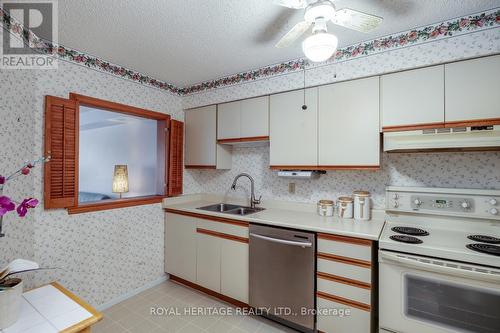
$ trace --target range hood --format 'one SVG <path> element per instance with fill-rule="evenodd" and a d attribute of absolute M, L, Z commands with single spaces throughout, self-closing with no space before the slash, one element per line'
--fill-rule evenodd
<path fill-rule="evenodd" d="M 494 126 L 468 127 L 444 128 L 397 132 L 388 132 L 384 133 L 384 151 L 389 152 L 404 152 L 432 150 L 437 151 L 484 150 L 500 150 L 500 125 Z"/>

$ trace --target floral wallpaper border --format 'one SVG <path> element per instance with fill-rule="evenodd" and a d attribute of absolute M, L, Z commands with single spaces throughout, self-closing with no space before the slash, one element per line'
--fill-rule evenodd
<path fill-rule="evenodd" d="M 0 23 L 15 36 L 34 46 L 46 54 L 53 54 L 61 59 L 112 74 L 142 84 L 164 90 L 177 95 L 186 95 L 272 76 L 304 69 L 304 68 L 316 66 L 305 59 L 297 59 L 208 81 L 181 88 L 130 69 L 108 62 L 96 57 L 42 39 L 38 37 L 0 8 Z M 500 26 L 500 7 L 482 13 L 474 14 L 411 30 L 348 46 L 337 50 L 334 56 L 327 63 L 343 61 L 358 57 L 395 49 L 479 30 Z"/>
<path fill-rule="evenodd" d="M 372 54 L 416 44 L 469 32 L 490 28 L 496 26 L 500 26 L 500 9 L 497 8 L 483 13 L 470 15 L 436 24 L 418 28 L 404 32 L 383 37 L 338 49 L 334 56 L 324 63 L 329 63 L 343 61 L 361 56 L 366 56 Z M 280 74 L 315 66 L 306 59 L 296 59 L 288 62 L 266 67 L 260 69 L 244 72 L 182 88 L 182 94 L 185 95 L 199 92 L 224 86 L 232 85 L 269 76 Z"/>
<path fill-rule="evenodd" d="M 11 31 L 11 34 L 28 44 L 34 46 L 39 52 L 50 55 L 54 55 L 60 59 L 82 65 L 87 67 L 105 72 L 142 84 L 165 90 L 177 95 L 182 95 L 182 90 L 172 84 L 124 67 L 119 65 L 114 64 L 101 59 L 95 56 L 89 55 L 84 53 L 40 38 L 30 30 L 17 21 L 0 7 L 0 22 L 5 30 Z"/>

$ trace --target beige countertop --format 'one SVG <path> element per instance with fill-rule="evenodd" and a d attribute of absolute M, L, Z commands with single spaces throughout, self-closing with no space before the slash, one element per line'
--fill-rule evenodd
<path fill-rule="evenodd" d="M 263 201 L 259 207 L 266 208 L 265 210 L 245 216 L 241 216 L 201 210 L 196 208 L 223 202 L 247 205 L 246 200 L 225 197 L 221 195 L 205 194 L 194 194 L 171 198 L 164 199 L 163 206 L 166 209 L 176 210 L 193 213 L 230 219 L 281 227 L 291 228 L 325 233 L 374 240 L 378 240 L 384 224 L 385 211 L 379 210 L 372 210 L 372 219 L 369 221 L 363 221 L 351 219 L 343 219 L 336 217 L 325 217 L 319 216 L 316 212 L 316 205 L 307 203 L 275 201 L 273 200 Z"/>

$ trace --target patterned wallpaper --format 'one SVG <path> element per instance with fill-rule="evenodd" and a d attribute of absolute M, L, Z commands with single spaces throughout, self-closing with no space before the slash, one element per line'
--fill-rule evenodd
<path fill-rule="evenodd" d="M 6 238 L 0 239 L 0 265 L 16 257 L 30 258 L 40 262 L 42 266 L 59 268 L 27 279 L 28 286 L 54 280 L 59 281 L 94 305 L 100 305 L 163 276 L 163 214 L 159 204 L 108 211 L 75 215 L 68 215 L 65 210 L 45 211 L 39 207 L 27 219 L 20 221 L 12 215 L 5 219 Z M 20 161 L 39 156 L 43 150 L 43 96 L 48 94 L 64 97 L 71 91 L 172 114 L 175 119 L 183 119 L 182 108 L 199 106 L 298 88 L 303 86 L 303 73 L 299 71 L 283 72 L 257 80 L 249 80 L 180 97 L 161 87 L 155 88 L 148 84 L 140 84 L 124 76 L 82 63 L 70 57 L 59 63 L 59 69 L 43 71 L 0 70 L 0 134 L 0 170 L 10 170 Z M 268 147 L 235 149 L 233 156 L 233 168 L 228 171 L 207 171 L 185 170 L 185 193 L 206 192 L 227 193 L 233 177 L 240 172 L 248 172 L 256 178 L 257 192 L 267 198 L 313 202 L 320 198 L 333 198 L 360 188 L 373 191 L 376 206 L 383 206 L 383 192 L 385 184 L 500 188 L 500 153 L 383 154 L 383 169 L 377 172 L 336 171 L 327 173 L 318 180 L 297 181 L 297 194 L 287 193 L 287 180 L 280 179 L 268 167 Z M 346 60 L 309 67 L 306 73 L 306 85 L 314 85 L 476 56 L 500 52 L 499 28 L 476 30 L 454 36 L 371 54 Z M 42 168 L 7 189 L 12 196 L 21 196 L 31 193 L 38 198 L 42 198 Z M 237 195 L 245 195 L 246 187 L 238 189 Z"/>
<path fill-rule="evenodd" d="M 42 206 L 30 212 L 29 219 L 21 221 L 12 215 L 5 220 L 6 237 L 0 240 L 0 267 L 7 261 L 17 257 L 31 258 L 45 267 L 58 268 L 44 273 L 36 273 L 27 286 L 57 280 L 94 305 L 100 305 L 157 279 L 164 275 L 163 233 L 164 221 L 161 205 L 157 204 L 101 212 L 73 215 L 68 215 L 65 210 L 43 210 Z M 11 169 L 21 161 L 43 154 L 43 128 L 44 96 L 48 94 L 67 98 L 70 91 L 167 113 L 178 119 L 183 119 L 180 97 L 163 90 L 149 87 L 70 63 L 61 61 L 57 70 L 20 71 L 14 70 L 0 70 L 0 110 L 2 118 L 0 125 L 0 171 Z M 17 188 L 7 188 L 9 194 L 15 196 L 31 193 L 38 198 L 43 198 L 42 168 L 37 168 L 30 177 L 22 178 Z"/>
<path fill-rule="evenodd" d="M 233 168 L 228 171 L 198 170 L 186 169 L 186 190 L 193 193 L 203 191 L 242 196 L 248 196 L 247 189 L 240 188 L 236 194 L 229 190 L 233 177 L 242 172 L 247 172 L 255 178 L 258 195 L 262 194 L 264 199 L 273 199 L 312 202 L 322 199 L 334 199 L 343 194 L 350 194 L 353 190 L 364 189 L 373 193 L 374 207 L 384 207 L 384 189 L 386 185 L 458 187 L 473 188 L 500 188 L 500 152 L 466 153 L 383 154 L 382 159 L 382 170 L 377 172 L 367 171 L 330 171 L 318 180 L 288 180 L 277 177 L 276 172 L 269 170 L 269 147 L 260 148 L 238 148 L 233 151 Z M 478 31 L 453 37 L 370 55 L 360 58 L 319 66 L 306 70 L 306 85 L 311 86 L 435 64 L 484 55 L 500 53 L 500 28 Z M 188 108 L 296 89 L 303 87 L 304 81 L 303 72 L 292 72 L 263 79 L 232 85 L 183 96 L 183 108 Z M 288 182 L 296 182 L 296 194 L 288 193 Z M 409 102 L 418 103 L 418 99 Z"/>

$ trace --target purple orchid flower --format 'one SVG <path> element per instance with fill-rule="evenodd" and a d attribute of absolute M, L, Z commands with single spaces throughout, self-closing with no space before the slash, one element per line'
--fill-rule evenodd
<path fill-rule="evenodd" d="M 15 205 L 8 196 L 0 196 L 0 217 L 1 217 L 7 213 L 7 212 L 12 211 L 15 209 Z"/>
<path fill-rule="evenodd" d="M 31 198 L 27 198 L 23 200 L 23 201 L 17 208 L 17 212 L 19 216 L 20 217 L 24 217 L 27 213 L 29 208 L 34 208 L 38 205 L 39 201 L 37 199 Z"/>
<path fill-rule="evenodd" d="M 0 175 L 0 185 L 1 185 L 5 184 L 6 180 L 6 178 L 4 176 Z"/>

